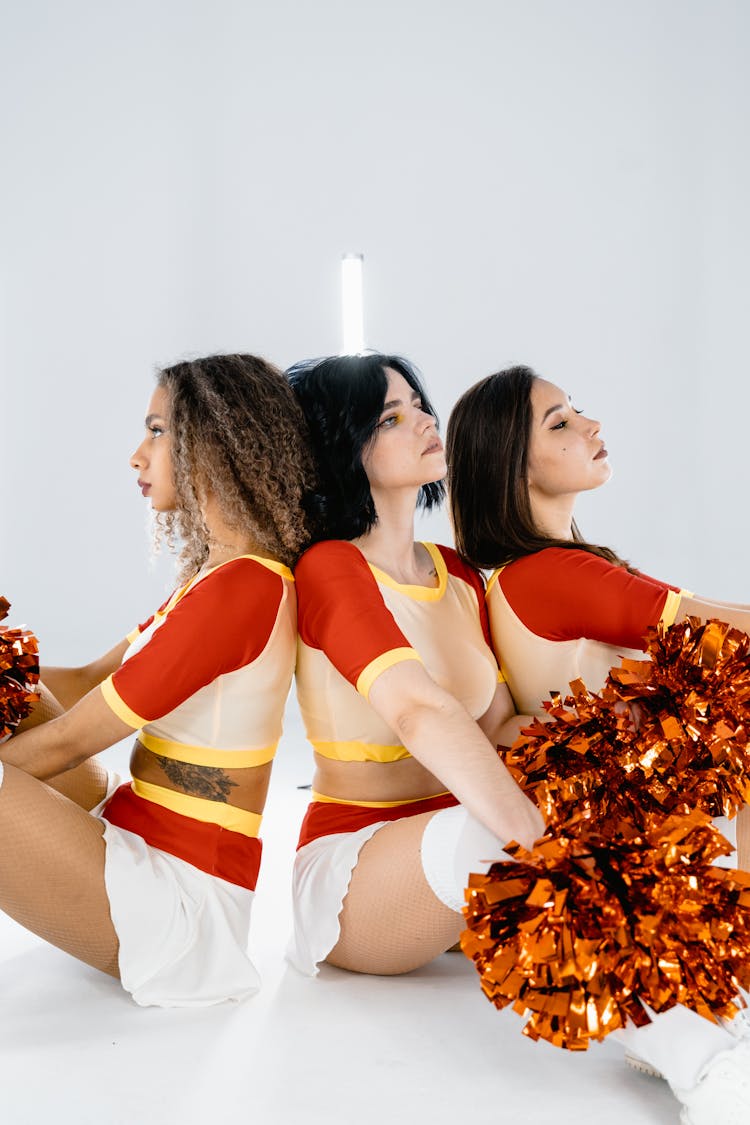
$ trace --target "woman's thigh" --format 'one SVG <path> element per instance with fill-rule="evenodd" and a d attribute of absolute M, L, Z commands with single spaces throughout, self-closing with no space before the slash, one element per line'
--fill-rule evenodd
<path fill-rule="evenodd" d="M 0 908 L 21 924 L 46 940 L 92 966 L 117 977 L 118 940 L 111 920 L 104 878 L 105 847 L 102 823 L 68 799 L 38 780 L 11 766 L 4 766 L 0 793 Z"/>
<path fill-rule="evenodd" d="M 424 875 L 421 859 L 421 844 L 425 826 L 436 813 L 425 813 L 386 824 L 362 846 L 340 914 L 340 934 L 338 942 L 326 959 L 330 964 L 353 971 L 387 975 L 407 972 L 429 962 L 455 944 L 464 926 L 462 915 L 450 910 L 435 896 Z"/>

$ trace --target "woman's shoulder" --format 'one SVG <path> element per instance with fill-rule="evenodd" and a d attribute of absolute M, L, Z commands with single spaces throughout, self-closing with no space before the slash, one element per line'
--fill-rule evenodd
<path fill-rule="evenodd" d="M 237 557 L 217 566 L 193 582 L 182 597 L 178 599 L 170 616 L 179 611 L 178 617 L 190 616 L 211 617 L 217 620 L 254 620 L 260 608 L 274 614 L 287 599 L 287 591 L 293 586 L 294 580 L 291 570 L 283 564 L 273 559 L 250 555 Z"/>
<path fill-rule="evenodd" d="M 296 565 L 294 573 L 296 580 L 317 573 L 329 572 L 331 568 L 343 567 L 349 569 L 360 568 L 367 569 L 367 563 L 358 547 L 352 541 L 336 539 L 319 541 L 308 548 L 301 556 Z"/>
<path fill-rule="evenodd" d="M 582 548 L 551 546 L 516 559 L 496 569 L 487 582 L 487 598 L 492 600 L 498 589 L 513 603 L 532 599 L 543 604 L 580 594 L 592 597 L 595 591 L 614 591 L 629 585 L 633 576 L 627 569 Z"/>
<path fill-rule="evenodd" d="M 568 547 L 550 546 L 518 558 L 496 569 L 491 576 L 491 580 L 515 578 L 521 575 L 544 578 L 552 574 L 608 573 L 616 570 L 628 574 L 626 569 L 584 548 L 572 546 Z"/>
<path fill-rule="evenodd" d="M 369 566 L 362 553 L 354 543 L 346 540 L 325 540 L 314 544 L 305 551 L 298 561 L 294 573 L 297 588 L 298 598 L 308 595 L 319 594 L 333 586 L 360 587 L 363 581 L 368 584 L 376 585 Z"/>

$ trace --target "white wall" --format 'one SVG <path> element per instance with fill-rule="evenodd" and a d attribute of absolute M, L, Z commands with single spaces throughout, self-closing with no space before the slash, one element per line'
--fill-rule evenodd
<path fill-rule="evenodd" d="M 485 373 L 512 362 L 528 362 L 572 393 L 576 402 L 602 421 L 616 476 L 603 493 L 585 498 L 579 519 L 590 538 L 611 543 L 646 570 L 718 597 L 750 600 L 745 563 L 750 537 L 744 513 L 745 446 L 750 407 L 747 334 L 750 245 L 749 85 L 750 6 L 742 0 L 411 0 L 267 0 L 130 0 L 127 6 L 80 0 L 6 0 L 0 49 L 0 96 L 4 107 L 0 277 L 2 591 L 14 602 L 13 618 L 34 624 L 48 661 L 70 662 L 96 655 L 151 610 L 168 577 L 164 566 L 148 573 L 143 505 L 126 458 L 137 441 L 155 366 L 214 350 L 252 349 L 281 363 L 338 350 L 339 258 L 347 250 L 365 253 L 368 344 L 404 353 L 421 366 L 444 417 L 460 391 Z"/>

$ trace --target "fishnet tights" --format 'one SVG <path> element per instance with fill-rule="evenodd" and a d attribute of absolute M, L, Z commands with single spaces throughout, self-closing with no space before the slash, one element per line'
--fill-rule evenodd
<path fill-rule="evenodd" d="M 103 824 L 73 802 L 38 780 L 11 766 L 5 766 L 0 795 L 0 908 L 24 926 L 64 951 L 113 976 L 119 976 L 117 965 L 118 940 L 111 920 L 104 879 L 104 855 Z"/>
<path fill-rule="evenodd" d="M 82 808 L 88 810 L 93 808 L 105 797 L 107 785 L 107 770 L 94 759 L 88 759 L 77 767 L 55 777 L 47 779 L 45 784 L 67 797 Z M 55 696 L 48 690 L 44 684 L 40 683 L 40 694 L 29 715 L 19 724 L 15 733 L 19 733 L 55 718 L 63 713 L 64 709 Z"/>
<path fill-rule="evenodd" d="M 462 916 L 449 909 L 437 898 L 425 879 L 420 858 L 421 841 L 425 826 L 433 813 L 425 813 L 388 824 L 379 830 L 361 849 L 340 916 L 340 939 L 326 959 L 331 965 L 357 972 L 386 975 L 405 973 L 427 963 L 455 944 L 464 926 Z"/>

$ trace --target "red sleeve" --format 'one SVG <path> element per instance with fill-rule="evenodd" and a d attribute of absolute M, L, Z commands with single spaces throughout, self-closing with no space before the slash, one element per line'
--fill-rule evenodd
<path fill-rule="evenodd" d="M 477 600 L 477 608 L 484 637 L 488 646 L 492 648 L 489 622 L 485 594 L 485 587 L 482 575 L 470 565 L 462 560 L 455 550 L 441 545 L 437 545 L 450 574 L 463 580 L 473 589 Z"/>
<path fill-rule="evenodd" d="M 118 698 L 135 718 L 148 721 L 165 715 L 219 676 L 249 664 L 264 651 L 274 627 L 283 595 L 283 580 L 278 574 L 250 559 L 239 558 L 225 564 L 196 583 L 177 603 L 143 648 L 124 661 L 110 679 L 116 699 L 106 690 L 105 697 L 119 714 L 125 715 L 117 703 Z"/>
<path fill-rule="evenodd" d="M 356 688 L 364 670 L 385 654 L 411 647 L 383 600 L 375 579 L 362 553 L 351 542 L 332 540 L 316 544 L 302 556 L 295 571 L 298 606 L 298 626 L 300 639 L 309 646 L 323 651 L 334 666 Z"/>
<path fill-rule="evenodd" d="M 642 649 L 645 630 L 660 621 L 670 589 L 679 594 L 679 589 L 654 579 L 630 572 L 586 551 L 561 548 L 549 548 L 512 562 L 499 573 L 498 581 L 510 606 L 523 623 L 535 634 L 550 640 L 561 641 L 583 637 L 608 644 Z"/>

